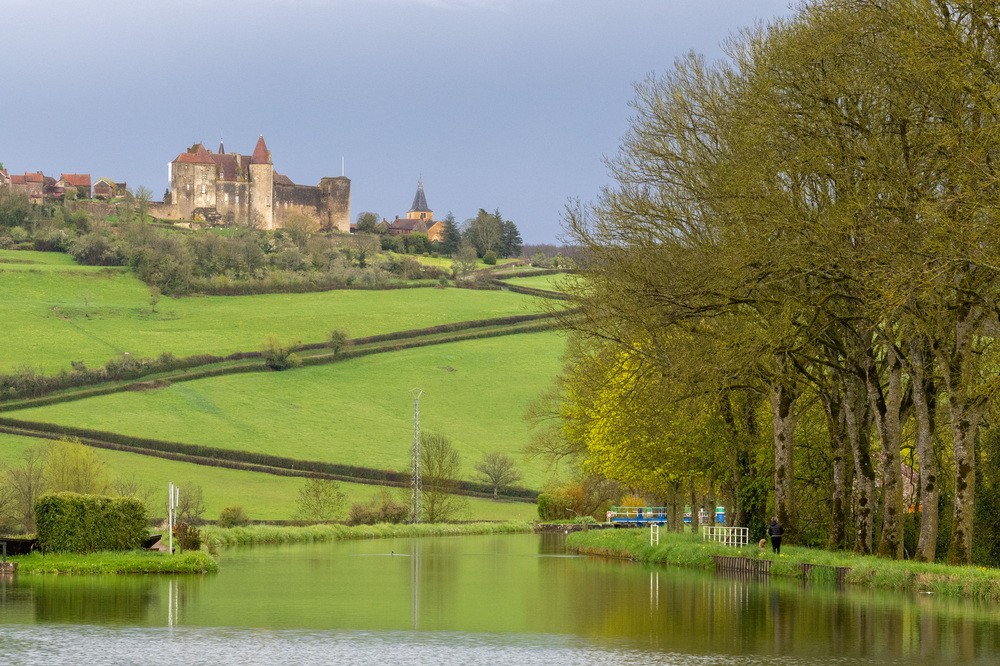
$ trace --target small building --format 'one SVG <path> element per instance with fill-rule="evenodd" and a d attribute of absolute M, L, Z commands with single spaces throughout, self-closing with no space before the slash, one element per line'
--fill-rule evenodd
<path fill-rule="evenodd" d="M 27 172 L 22 175 L 16 175 L 10 176 L 11 188 L 13 192 L 20 193 L 26 195 L 33 204 L 40 204 L 43 202 L 45 193 L 46 177 L 40 172 L 31 173 Z"/>
<path fill-rule="evenodd" d="M 76 197 L 82 199 L 91 199 L 91 174 L 67 174 L 63 173 L 55 185 L 62 190 L 64 194 L 68 193 L 70 188 L 75 188 L 76 192 Z"/>
<path fill-rule="evenodd" d="M 121 197 L 125 196 L 127 187 L 125 182 L 119 183 L 109 178 L 100 178 L 93 186 L 93 198 L 98 199 L 108 200 L 112 198 Z"/>
<path fill-rule="evenodd" d="M 0 169 L 0 189 L 6 188 L 10 188 L 10 177 L 6 169 Z"/>

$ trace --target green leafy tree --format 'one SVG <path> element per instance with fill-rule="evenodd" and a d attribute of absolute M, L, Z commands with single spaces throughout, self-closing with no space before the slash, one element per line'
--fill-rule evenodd
<path fill-rule="evenodd" d="M 426 522 L 443 522 L 457 518 L 467 510 L 467 501 L 461 496 L 454 494 L 458 487 L 458 477 L 461 466 L 461 457 L 448 438 L 434 433 L 421 433 L 420 455 L 422 490 L 422 519 Z"/>
<path fill-rule="evenodd" d="M 457 252 L 462 239 L 459 227 L 452 212 L 449 211 L 443 221 L 444 229 L 441 242 L 441 251 L 445 254 L 452 255 Z"/>
<path fill-rule="evenodd" d="M 502 224 L 502 241 L 503 249 L 502 256 L 509 258 L 515 258 L 520 256 L 523 248 L 523 242 L 517 226 L 513 221 L 508 220 L 504 220 Z"/>
<path fill-rule="evenodd" d="M 341 490 L 338 482 L 331 480 L 316 478 L 309 478 L 299 492 L 296 517 L 302 520 L 327 522 L 335 520 L 341 517 L 347 500 L 346 494 Z"/>
<path fill-rule="evenodd" d="M 356 233 L 379 234 L 378 226 L 381 220 L 381 216 L 374 212 L 365 211 L 358 214 L 356 221 Z"/>

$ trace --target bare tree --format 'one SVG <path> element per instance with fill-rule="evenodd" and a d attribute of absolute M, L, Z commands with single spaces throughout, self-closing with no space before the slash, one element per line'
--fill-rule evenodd
<path fill-rule="evenodd" d="M 522 477 L 511 458 L 499 452 L 490 452 L 485 454 L 480 462 L 475 465 L 475 469 L 481 476 L 485 483 L 492 486 L 494 499 L 498 499 L 499 491 L 519 481 Z"/>
<path fill-rule="evenodd" d="M 40 449 L 34 448 L 25 451 L 20 464 L 8 468 L 5 475 L 5 484 L 11 494 L 13 509 L 24 533 L 35 531 L 35 501 L 45 491 L 44 470 L 44 457 Z"/>

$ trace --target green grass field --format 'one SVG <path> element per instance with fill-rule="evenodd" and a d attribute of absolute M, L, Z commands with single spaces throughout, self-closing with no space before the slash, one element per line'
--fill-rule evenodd
<path fill-rule="evenodd" d="M 567 292 L 567 285 L 571 284 L 573 280 L 580 279 L 576 276 L 571 274 L 551 274 L 538 276 L 507 278 L 501 278 L 505 282 L 513 285 L 559 292 Z"/>
<path fill-rule="evenodd" d="M 298 459 L 327 461 L 394 470 L 407 469 L 413 424 L 412 388 L 420 387 L 425 393 L 420 402 L 421 429 L 449 436 L 463 457 L 463 478 L 473 478 L 473 465 L 488 451 L 502 451 L 518 460 L 524 475 L 523 485 L 539 489 L 546 479 L 541 464 L 521 461 L 521 451 L 530 438 L 528 425 L 522 418 L 527 404 L 548 388 L 559 371 L 565 341 L 560 333 L 546 332 L 474 340 L 362 357 L 328 365 L 277 372 L 232 375 L 180 383 L 148 392 L 126 392 L 8 413 L 10 417 L 232 449 L 265 452 Z"/>
<path fill-rule="evenodd" d="M 95 449 L 98 456 L 107 466 L 112 479 L 122 478 L 133 480 L 149 492 L 151 515 L 165 515 L 166 489 L 170 482 L 181 485 L 196 484 L 202 487 L 206 510 L 205 519 L 216 519 L 223 508 L 235 505 L 243 506 L 252 520 L 289 520 L 295 512 L 298 493 L 306 479 L 203 466 L 128 453 Z M 531 520 L 537 516 L 536 506 L 527 503 L 468 498 L 469 520 Z M 39 446 L 44 442 L 36 439 L 0 433 L 0 464 L 16 464 L 27 449 Z M 380 488 L 370 485 L 340 482 L 340 486 L 348 498 L 348 504 L 367 501 Z M 391 489 L 395 493 L 406 493 L 401 490 Z"/>
<path fill-rule="evenodd" d="M 0 317 L 9 333 L 0 349 L 0 373 L 26 364 L 50 372 L 69 366 L 70 361 L 84 361 L 92 368 L 125 351 L 139 357 L 156 357 L 165 351 L 181 356 L 203 353 L 223 355 L 239 351 L 257 351 L 268 336 L 274 334 L 283 342 L 321 342 L 334 329 L 344 330 L 352 337 L 437 325 L 442 323 L 522 314 L 539 310 L 537 299 L 509 292 L 427 288 L 378 291 L 348 290 L 299 294 L 275 294 L 252 296 L 162 298 L 153 313 L 147 288 L 126 269 L 79 267 L 65 254 L 0 250 Z"/>

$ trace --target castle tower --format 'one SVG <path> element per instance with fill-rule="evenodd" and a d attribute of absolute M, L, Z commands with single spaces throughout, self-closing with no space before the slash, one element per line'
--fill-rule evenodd
<path fill-rule="evenodd" d="M 411 209 L 406 214 L 406 219 L 415 220 L 425 220 L 429 221 L 433 219 L 433 211 L 428 207 L 423 188 L 422 177 L 418 181 L 418 186 Z"/>
<path fill-rule="evenodd" d="M 275 228 L 274 221 L 273 203 L 274 193 L 274 170 L 270 152 L 267 147 L 261 134 L 251 157 L 249 168 L 250 176 L 250 208 L 251 224 L 256 225 L 263 229 L 271 229 Z"/>
<path fill-rule="evenodd" d="M 350 194 L 351 180 L 341 175 L 340 177 L 325 177 L 320 180 L 319 186 L 321 194 L 321 203 L 320 207 L 321 223 L 324 230 L 350 233 Z"/>

